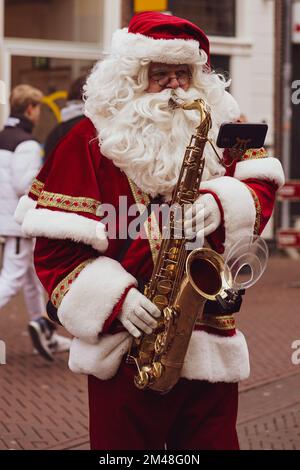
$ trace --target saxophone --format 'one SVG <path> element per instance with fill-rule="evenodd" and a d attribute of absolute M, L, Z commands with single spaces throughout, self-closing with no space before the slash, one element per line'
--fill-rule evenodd
<path fill-rule="evenodd" d="M 148 388 L 161 393 L 166 393 L 174 386 L 179 379 L 185 356 L 196 320 L 201 316 L 206 300 L 216 300 L 228 286 L 224 273 L 225 269 L 223 258 L 216 252 L 208 248 L 199 248 L 188 252 L 185 245 L 186 239 L 175 237 L 175 225 L 174 214 L 170 213 L 169 218 L 168 237 L 164 237 L 164 231 L 159 253 L 150 281 L 146 286 L 144 293 L 160 310 L 162 314 L 158 321 L 158 327 L 150 334 L 143 334 L 139 339 L 134 339 L 128 357 L 136 364 L 138 371 L 134 378 L 135 385 L 140 389 Z M 173 108 L 180 107 L 186 110 L 198 110 L 200 114 L 200 123 L 186 148 L 178 182 L 173 194 L 171 206 L 177 205 L 181 206 L 194 203 L 197 198 L 205 162 L 204 155 L 204 149 L 212 123 L 210 113 L 203 100 L 198 99 L 190 103 L 180 102 L 174 93 L 170 100 L 170 104 Z"/>

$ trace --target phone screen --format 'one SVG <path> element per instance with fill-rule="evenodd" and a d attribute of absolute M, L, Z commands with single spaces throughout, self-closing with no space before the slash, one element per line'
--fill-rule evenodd
<path fill-rule="evenodd" d="M 263 147 L 265 140 L 266 134 L 268 129 L 268 125 L 263 123 L 223 123 L 220 128 L 217 140 L 217 146 L 220 148 L 242 148 L 245 150 L 252 148 L 259 148 Z"/>

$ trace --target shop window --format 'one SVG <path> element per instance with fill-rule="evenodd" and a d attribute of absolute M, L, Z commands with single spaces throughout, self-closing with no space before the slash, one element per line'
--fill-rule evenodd
<path fill-rule="evenodd" d="M 208 35 L 223 36 L 235 36 L 236 32 L 235 18 L 236 14 L 236 0 L 170 0 L 168 1 L 156 1 L 153 5 L 157 4 L 157 10 L 165 8 L 173 15 L 188 19 L 196 24 L 205 31 Z M 147 0 L 136 0 L 132 2 L 132 13 L 148 9 L 149 1 Z M 125 12 L 125 14 L 128 23 L 128 12 Z"/>
<path fill-rule="evenodd" d="M 216 55 L 212 54 L 211 56 L 211 60 L 210 61 L 212 69 L 217 73 L 222 74 L 226 79 L 227 80 L 231 78 L 230 65 L 230 56 L 226 55 Z M 230 92 L 230 85 L 228 89 L 226 90 Z"/>
<path fill-rule="evenodd" d="M 226 78 L 230 78 L 230 56 L 226 55 L 218 55 L 212 54 L 211 57 L 211 65 L 212 69 L 218 73 L 224 74 Z"/>
<path fill-rule="evenodd" d="M 236 0 L 224 0 L 221 2 L 218 0 L 169 0 L 169 9 L 174 15 L 185 18 L 195 23 L 209 35 L 222 36 L 235 36 L 235 8 Z"/>
<path fill-rule="evenodd" d="M 101 42 L 101 19 L 103 16 L 103 2 L 98 0 L 5 0 L 5 19 L 4 31 L 5 37 L 40 39 L 83 42 L 96 43 Z"/>
<path fill-rule="evenodd" d="M 21 83 L 27 83 L 41 90 L 48 99 L 45 102 L 42 107 L 41 119 L 34 130 L 34 135 L 40 143 L 44 143 L 47 136 L 51 130 L 57 123 L 59 118 L 60 110 L 65 104 L 67 91 L 74 80 L 81 76 L 86 76 L 92 69 L 94 62 L 89 60 L 52 58 L 27 57 L 21 56 L 12 56 L 12 88 Z"/>

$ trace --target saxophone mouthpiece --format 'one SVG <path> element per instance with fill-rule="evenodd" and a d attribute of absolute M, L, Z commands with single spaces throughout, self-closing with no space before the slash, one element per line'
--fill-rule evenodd
<path fill-rule="evenodd" d="M 195 110 L 199 111 L 201 116 L 201 120 L 203 120 L 205 116 L 205 113 L 210 113 L 210 109 L 206 103 L 200 98 L 187 102 L 177 96 L 175 90 L 171 90 L 171 96 L 168 103 L 171 108 L 172 109 L 181 108 L 187 111 L 190 110 Z"/>
<path fill-rule="evenodd" d="M 171 96 L 168 103 L 170 108 L 174 110 L 174 109 L 183 107 L 184 101 L 178 97 L 175 91 L 176 90 L 172 90 L 171 92 Z"/>

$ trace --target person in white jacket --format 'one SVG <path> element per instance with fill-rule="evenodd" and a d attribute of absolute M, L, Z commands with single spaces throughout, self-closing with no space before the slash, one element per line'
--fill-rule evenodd
<path fill-rule="evenodd" d="M 41 102 L 43 95 L 41 91 L 28 85 L 18 85 L 12 91 L 10 98 L 11 112 L 0 135 L 0 235 L 4 242 L 2 269 L 0 273 L 0 311 L 19 290 L 23 289 L 25 301 L 29 317 L 28 329 L 35 348 L 45 359 L 53 360 L 53 352 L 69 349 L 69 339 L 58 335 L 52 323 L 42 315 L 45 310 L 44 294 L 43 289 L 35 273 L 33 262 L 33 240 L 24 236 L 21 231 L 21 227 L 13 217 L 20 198 L 27 192 L 42 163 L 41 158 L 41 148 L 39 144 L 32 136 L 33 127 L 39 121 Z"/>

